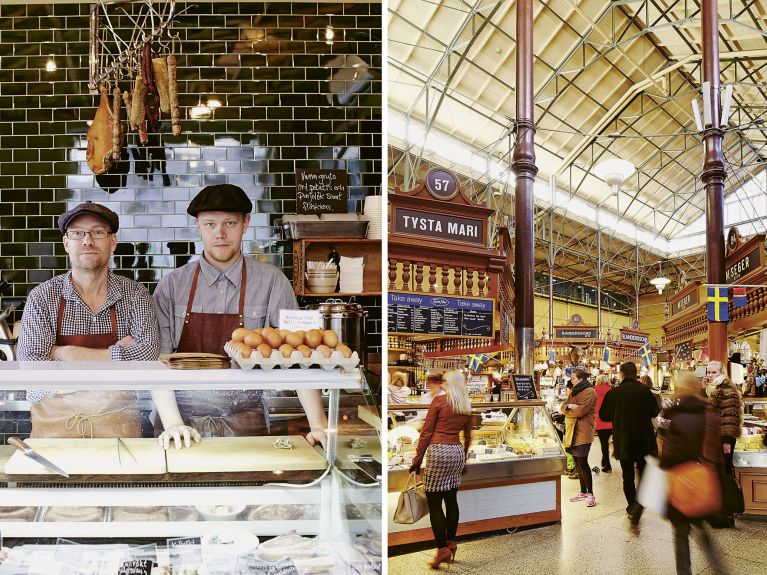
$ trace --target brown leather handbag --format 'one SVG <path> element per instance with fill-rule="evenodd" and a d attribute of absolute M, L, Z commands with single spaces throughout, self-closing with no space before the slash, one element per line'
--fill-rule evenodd
<path fill-rule="evenodd" d="M 92 438 L 141 437 L 141 422 L 136 393 L 132 391 L 77 391 L 69 393 L 58 393 L 54 396 L 45 398 L 31 406 L 32 433 L 30 437 L 67 438 Z"/>

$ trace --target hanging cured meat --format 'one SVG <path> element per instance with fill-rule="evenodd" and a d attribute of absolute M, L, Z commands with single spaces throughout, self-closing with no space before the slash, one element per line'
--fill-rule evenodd
<path fill-rule="evenodd" d="M 87 132 L 87 141 L 86 160 L 93 173 L 98 175 L 107 172 L 113 165 L 112 153 L 113 149 L 113 129 L 112 114 L 106 89 L 101 85 L 100 90 L 100 101 L 93 121 Z"/>

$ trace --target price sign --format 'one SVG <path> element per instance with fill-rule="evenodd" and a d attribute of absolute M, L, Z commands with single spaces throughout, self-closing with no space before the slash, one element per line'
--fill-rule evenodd
<path fill-rule="evenodd" d="M 533 376 L 529 375 L 512 375 L 512 381 L 517 400 L 532 400 L 537 399 L 536 391 Z"/>
<path fill-rule="evenodd" d="M 202 546 L 200 537 L 187 537 L 183 538 L 177 538 L 167 539 L 167 543 L 169 554 L 169 559 L 171 566 L 192 565 L 198 565 L 202 563 Z"/>
<path fill-rule="evenodd" d="M 347 170 L 319 169 L 299 169 L 295 171 L 296 187 L 296 213 L 301 214 L 348 213 Z"/>
<path fill-rule="evenodd" d="M 426 180 L 425 184 L 428 191 L 434 196 L 443 200 L 450 200 L 457 194 L 458 188 L 458 182 L 456 177 L 453 173 L 446 170 L 437 168 L 429 171 L 426 176 Z"/>
<path fill-rule="evenodd" d="M 311 329 L 323 329 L 323 323 L 319 310 L 303 310 L 281 309 L 279 313 L 279 329 L 286 329 L 290 331 L 307 331 Z"/>
<path fill-rule="evenodd" d="M 235 568 L 235 575 L 299 575 L 294 563 L 291 559 L 286 559 L 275 562 L 269 562 L 257 559 L 247 556 L 238 556 Z"/>
<path fill-rule="evenodd" d="M 153 561 L 149 559 L 135 559 L 133 560 L 129 560 L 122 563 L 118 571 L 118 575 L 151 575 L 153 565 Z"/>

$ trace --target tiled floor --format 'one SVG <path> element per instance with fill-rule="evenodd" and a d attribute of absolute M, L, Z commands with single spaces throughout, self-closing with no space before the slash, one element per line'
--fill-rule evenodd
<path fill-rule="evenodd" d="M 588 509 L 584 502 L 570 503 L 568 499 L 578 491 L 578 481 L 562 477 L 562 523 L 459 543 L 456 561 L 448 570 L 461 575 L 509 575 L 519 573 L 526 575 L 671 575 L 675 574 L 672 528 L 669 522 L 649 511 L 644 514 L 638 531 L 632 531 L 626 516 L 620 468 L 617 462 L 613 462 L 614 473 L 594 475 L 594 488 L 598 505 Z M 764 575 L 767 571 L 767 521 L 736 520 L 736 529 L 710 530 L 725 565 L 731 575 Z M 435 552 L 431 549 L 389 558 L 389 575 L 413 575 L 433 573 L 426 564 Z M 695 539 L 691 535 L 692 569 L 693 574 L 709 575 L 714 573 Z M 599 460 L 599 443 L 595 442 L 590 459 L 593 467 Z"/>

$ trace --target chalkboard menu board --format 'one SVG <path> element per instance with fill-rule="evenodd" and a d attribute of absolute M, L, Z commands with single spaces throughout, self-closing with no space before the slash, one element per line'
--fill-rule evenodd
<path fill-rule="evenodd" d="M 347 213 L 348 207 L 347 170 L 319 169 L 297 169 L 295 173 L 296 185 L 296 214 Z"/>
<path fill-rule="evenodd" d="M 118 571 L 118 575 L 151 575 L 153 565 L 153 561 L 149 559 L 136 559 L 123 562 Z"/>
<path fill-rule="evenodd" d="M 512 375 L 512 381 L 517 400 L 532 400 L 537 399 L 537 396 L 533 376 L 529 375 Z"/>
<path fill-rule="evenodd" d="M 495 301 L 491 299 L 446 297 L 404 293 L 389 292 L 388 297 L 388 333 L 421 334 L 473 337 L 491 337 L 494 332 L 493 326 Z"/>

